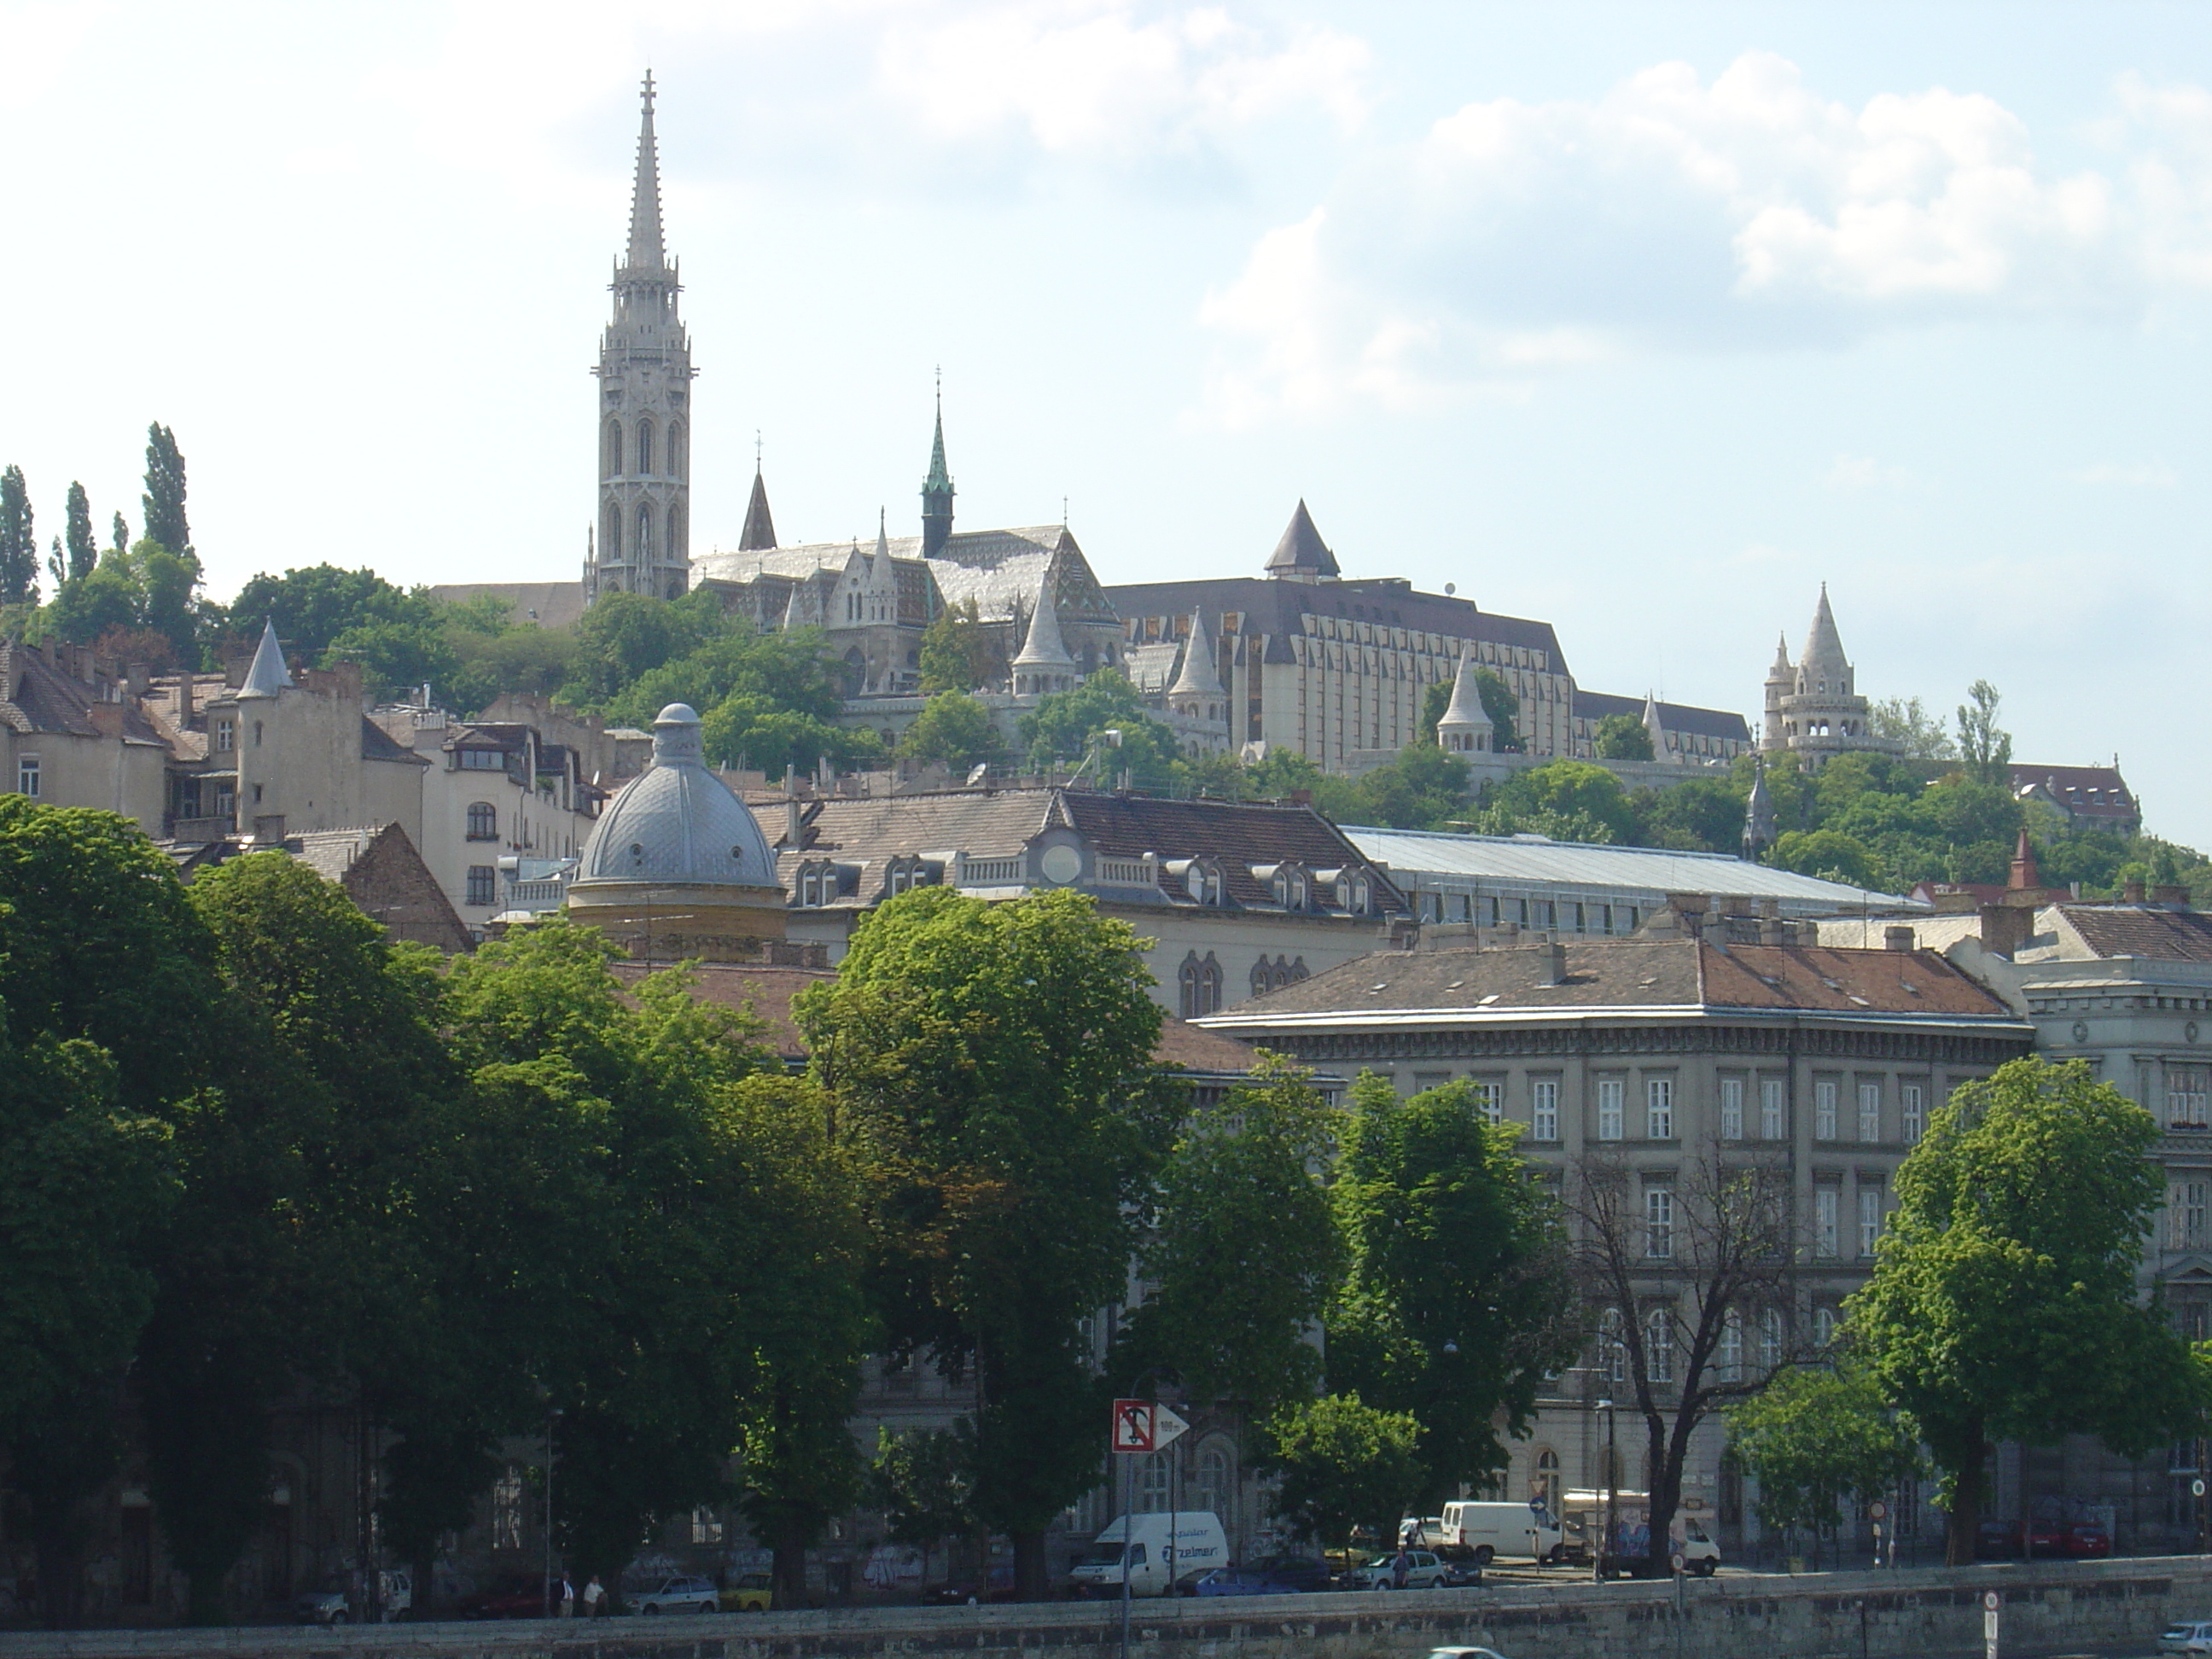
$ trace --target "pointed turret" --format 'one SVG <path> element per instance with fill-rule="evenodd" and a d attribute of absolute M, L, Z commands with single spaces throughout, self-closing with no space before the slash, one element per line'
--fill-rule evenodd
<path fill-rule="evenodd" d="M 2022 828 L 2018 833 L 2016 846 L 2008 872 L 2008 890 L 2015 892 L 2041 890 L 2039 868 L 2026 829 Z"/>
<path fill-rule="evenodd" d="M 1451 700 L 1437 728 L 1439 746 L 1448 752 L 1459 754 L 1487 753 L 1494 747 L 1494 724 L 1482 703 L 1477 665 L 1472 654 L 1462 654 L 1455 673 Z"/>
<path fill-rule="evenodd" d="M 1065 648 L 1057 616 L 1056 593 L 1060 565 L 1056 556 L 1048 562 L 1040 583 L 1023 647 L 1012 666 L 1017 694 L 1043 695 L 1067 689 L 1073 679 L 1076 665 Z"/>
<path fill-rule="evenodd" d="M 1834 694 L 1848 694 L 1850 669 L 1844 653 L 1824 582 L 1814 617 L 1796 672 L 1801 690 L 1808 683 Z"/>
<path fill-rule="evenodd" d="M 955 489 L 947 468 L 943 427 L 941 380 L 936 398 L 936 415 L 930 466 L 922 490 L 923 556 L 927 559 L 940 556 L 952 532 Z"/>
<path fill-rule="evenodd" d="M 1313 583 L 1337 579 L 1341 574 L 1339 564 L 1316 527 L 1304 501 L 1301 497 L 1288 526 L 1264 568 L 1269 577 Z"/>
<path fill-rule="evenodd" d="M 1777 839 L 1777 822 L 1771 797 L 1765 782 L 1763 760 L 1755 763 L 1754 783 L 1748 795 L 1742 840 L 1742 856 L 1746 861 L 1756 863 Z"/>
<path fill-rule="evenodd" d="M 274 696 L 294 684 L 271 620 L 265 621 L 264 632 L 238 694 L 241 697 Z"/>
<path fill-rule="evenodd" d="M 648 70 L 641 93 L 641 121 L 636 155 L 632 213 L 625 265 L 631 271 L 659 271 L 666 269 L 661 219 L 656 139 L 653 123 L 654 85 Z"/>
<path fill-rule="evenodd" d="M 777 544 L 762 471 L 757 459 L 756 475 L 738 546 L 740 551 L 762 551 L 774 549 Z"/>
<path fill-rule="evenodd" d="M 1670 749 L 1664 721 L 1654 693 L 1649 690 L 1640 716 L 1641 722 L 1650 738 L 1654 759 L 1662 761 L 1669 758 Z"/>
<path fill-rule="evenodd" d="M 1218 706 L 1226 695 L 1215 665 L 1215 650 L 1205 627 L 1202 610 L 1194 611 L 1179 672 L 1168 694 L 1171 707 L 1188 702 Z"/>

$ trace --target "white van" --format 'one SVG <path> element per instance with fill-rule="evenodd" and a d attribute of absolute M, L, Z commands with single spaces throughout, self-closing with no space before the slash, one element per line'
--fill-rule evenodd
<path fill-rule="evenodd" d="M 1540 1501 L 1522 1504 L 1500 1501 L 1467 1501 L 1446 1503 L 1442 1519 L 1443 1541 L 1471 1548 L 1479 1564 L 1486 1565 L 1494 1559 L 1514 1558 L 1544 1563 L 1559 1558 L 1565 1541 L 1564 1528 Z"/>
<path fill-rule="evenodd" d="M 1614 1537 L 1602 1553 L 1607 1571 L 1645 1556 L 1648 1547 L 1649 1493 L 1639 1491 L 1577 1490 L 1565 1492 L 1562 1507 L 1569 1535 L 1566 1554 L 1588 1563 L 1604 1536 L 1608 1506 L 1613 1517 Z M 1674 1522 L 1672 1552 L 1684 1556 L 1686 1571 L 1710 1577 L 1721 1564 L 1721 1550 L 1698 1518 L 1678 1512 Z"/>
<path fill-rule="evenodd" d="M 1091 1552 L 1071 1570 L 1071 1582 L 1079 1595 L 1119 1596 L 1126 1568 L 1130 1592 L 1135 1597 L 1167 1595 L 1176 1580 L 1229 1565 L 1224 1528 L 1213 1513 L 1183 1511 L 1122 1516 L 1110 1522 L 1095 1538 Z"/>

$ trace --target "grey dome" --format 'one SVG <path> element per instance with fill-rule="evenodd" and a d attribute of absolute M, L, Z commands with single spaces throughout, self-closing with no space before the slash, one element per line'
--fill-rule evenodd
<path fill-rule="evenodd" d="M 581 854 L 575 882 L 642 882 L 776 886 L 775 861 L 756 818 L 741 800 L 703 764 L 699 716 L 690 706 L 678 703 L 665 707 L 654 721 L 653 765 L 620 790 L 597 823 Z"/>

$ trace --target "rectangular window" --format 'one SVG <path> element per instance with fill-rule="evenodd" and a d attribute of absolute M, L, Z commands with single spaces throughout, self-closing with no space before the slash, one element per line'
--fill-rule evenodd
<path fill-rule="evenodd" d="M 37 755 L 25 755 L 19 757 L 19 793 L 30 799 L 38 799 L 41 793 L 41 772 L 40 758 Z"/>
<path fill-rule="evenodd" d="M 491 906 L 495 901 L 495 871 L 494 866 L 477 866 L 469 867 L 467 873 L 465 903 L 474 907 Z"/>
<path fill-rule="evenodd" d="M 2169 1124 L 2175 1127 L 2207 1127 L 2207 1075 L 2202 1068 L 2189 1066 L 2169 1066 L 2166 1071 Z"/>
<path fill-rule="evenodd" d="M 1901 1135 L 1907 1145 L 1916 1145 L 1923 1135 L 1925 1124 L 1924 1085 L 1906 1084 L 1900 1086 Z"/>
<path fill-rule="evenodd" d="M 492 1492 L 493 1547 L 496 1550 L 520 1549 L 522 1545 L 522 1534 L 525 1487 L 520 1469 L 509 1464 L 495 1482 Z"/>
<path fill-rule="evenodd" d="M 2212 1195 L 2212 1184 L 2203 1180 L 2185 1180 L 2175 1182 L 2170 1190 L 2169 1202 L 2172 1213 L 2172 1248 L 2179 1249 L 2203 1249 L 2206 1242 L 2208 1195 Z"/>
<path fill-rule="evenodd" d="M 702 1506 L 693 1509 L 690 1520 L 690 1541 L 695 1545 L 714 1545 L 723 1542 L 725 1533 L 725 1523 L 720 1513 L 713 1509 Z"/>
<path fill-rule="evenodd" d="M 1674 1133 L 1672 1105 L 1672 1079 L 1647 1079 L 1647 1139 L 1672 1139 Z"/>
<path fill-rule="evenodd" d="M 1762 1079 L 1760 1085 L 1761 1120 L 1761 1139 L 1771 1141 L 1778 1141 L 1787 1138 L 1785 1084 L 1784 1079 Z"/>
<path fill-rule="evenodd" d="M 457 750 L 459 766 L 462 769 L 498 771 L 505 769 L 506 759 L 503 750 L 474 748 L 464 748 Z"/>
<path fill-rule="evenodd" d="M 1674 1255 L 1673 1240 L 1674 1206 L 1671 1188 L 1652 1187 L 1645 1189 L 1646 1256 L 1656 1260 L 1671 1260 Z"/>
<path fill-rule="evenodd" d="M 1833 1259 L 1838 1255 L 1839 1206 L 1839 1191 L 1836 1187 L 1824 1186 L 1815 1190 L 1815 1255 L 1825 1259 Z"/>
<path fill-rule="evenodd" d="M 1598 1138 L 1601 1140 L 1619 1140 L 1624 1138 L 1624 1084 L 1620 1079 L 1598 1080 Z"/>
<path fill-rule="evenodd" d="M 1417 1094 L 1447 1085 L 1451 1079 L 1449 1072 L 1417 1072 L 1412 1073 L 1411 1092 Z"/>
<path fill-rule="evenodd" d="M 1862 1184 L 1857 1194 L 1859 1214 L 1859 1255 L 1863 1259 L 1872 1260 L 1881 1230 L 1882 1214 L 1882 1193 L 1879 1186 Z"/>
<path fill-rule="evenodd" d="M 1720 1134 L 1723 1140 L 1735 1141 L 1744 1139 L 1744 1084 L 1741 1079 L 1723 1079 L 1720 1085 L 1721 1115 Z"/>
<path fill-rule="evenodd" d="M 231 752 L 234 746 L 234 727 L 233 722 L 223 720 L 216 723 L 216 748 L 220 752 Z"/>
<path fill-rule="evenodd" d="M 1502 1121 L 1502 1085 L 1495 1082 L 1476 1081 L 1472 1085 L 1476 1105 L 1486 1122 L 1496 1125 Z"/>
<path fill-rule="evenodd" d="M 1816 1080 L 1814 1085 L 1816 1118 L 1815 1136 L 1817 1139 L 1832 1141 L 1837 1139 L 1838 1130 L 1838 1084 L 1833 1080 Z"/>
<path fill-rule="evenodd" d="M 1531 1084 L 1532 1116 L 1532 1139 L 1540 1141 L 1557 1141 L 1559 1138 L 1559 1081 L 1547 1079 L 1533 1080 Z"/>
<path fill-rule="evenodd" d="M 1863 1144 L 1878 1143 L 1881 1139 L 1881 1087 L 1878 1082 L 1861 1082 L 1857 1088 L 1858 1124 L 1858 1139 Z"/>

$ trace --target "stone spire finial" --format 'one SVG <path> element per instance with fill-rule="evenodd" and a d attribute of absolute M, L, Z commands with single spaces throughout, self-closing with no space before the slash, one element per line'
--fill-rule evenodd
<path fill-rule="evenodd" d="M 1481 702 L 1479 672 L 1473 653 L 1469 652 L 1462 654 L 1455 672 L 1452 697 L 1437 727 L 1438 745 L 1449 753 L 1489 752 L 1494 746 L 1494 724 Z"/>
<path fill-rule="evenodd" d="M 1763 757 L 1755 762 L 1754 782 L 1748 796 L 1742 841 L 1742 856 L 1746 861 L 1757 863 L 1762 854 L 1777 839 L 1777 822 L 1772 800 L 1765 781 Z"/>
<path fill-rule="evenodd" d="M 739 544 L 739 551 L 759 551 L 771 550 L 778 544 L 757 447 L 757 470 Z"/>
<path fill-rule="evenodd" d="M 661 219 L 656 139 L 653 123 L 654 82 L 648 69 L 641 90 L 641 119 L 636 160 L 630 230 L 625 264 L 630 270 L 659 270 L 666 268 Z"/>
<path fill-rule="evenodd" d="M 955 491 L 946 462 L 942 413 L 941 368 L 936 394 L 936 414 L 930 466 L 922 490 L 923 557 L 939 556 L 951 533 Z"/>
<path fill-rule="evenodd" d="M 1662 760 L 1668 758 L 1668 750 L 1665 725 L 1654 693 L 1647 688 L 1647 695 L 1640 717 L 1642 723 L 1650 738 L 1655 759 Z"/>
<path fill-rule="evenodd" d="M 1849 669 L 1824 582 L 1798 669 L 1801 675 L 1810 674 L 1817 680 L 1825 678 L 1831 686 L 1840 690 L 1840 683 Z"/>

